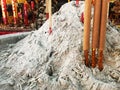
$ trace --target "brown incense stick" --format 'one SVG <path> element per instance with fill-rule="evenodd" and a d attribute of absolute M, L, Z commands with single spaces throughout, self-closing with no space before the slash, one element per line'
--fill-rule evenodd
<path fill-rule="evenodd" d="M 84 17 L 85 17 L 84 20 L 84 35 L 83 40 L 84 38 L 83 47 L 85 59 L 85 63 L 87 67 L 89 63 L 88 59 L 89 47 L 89 43 L 90 39 L 89 41 L 90 37 L 90 29 L 91 15 L 91 1 L 93 0 L 85 0 L 85 4 Z"/>
<path fill-rule="evenodd" d="M 107 12 L 108 8 L 107 10 L 108 6 L 108 0 L 102 0 L 102 7 L 101 20 L 100 33 L 100 37 L 99 50 L 99 54 L 98 67 L 101 72 L 103 69 L 103 62 L 102 64 L 103 60 L 103 53 L 105 42 L 106 26 L 107 20 Z"/>
<path fill-rule="evenodd" d="M 53 33 L 52 32 L 52 4 L 51 0 L 49 0 L 49 34 Z"/>
<path fill-rule="evenodd" d="M 96 50 L 98 47 L 99 42 L 98 44 L 99 41 L 99 37 L 100 25 L 100 21 L 101 7 L 101 0 L 96 0 L 95 2 L 94 15 L 93 27 L 92 40 L 92 67 L 95 68 L 96 66 L 96 62 L 95 58 L 96 54 Z"/>
<path fill-rule="evenodd" d="M 49 1 L 47 0 L 46 1 L 46 11 L 45 9 L 46 15 L 46 19 L 50 18 L 49 17 L 49 13 L 48 6 Z"/>

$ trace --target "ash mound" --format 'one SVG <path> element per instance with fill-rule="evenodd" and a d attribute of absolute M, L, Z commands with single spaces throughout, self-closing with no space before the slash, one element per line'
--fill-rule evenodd
<path fill-rule="evenodd" d="M 104 52 L 104 69 L 101 73 L 96 66 L 96 68 L 95 69 L 89 68 L 84 65 L 84 60 L 82 47 L 83 37 L 83 25 L 80 21 L 80 16 L 83 11 L 84 6 L 84 2 L 81 1 L 78 7 L 75 6 L 75 2 L 71 2 L 66 4 L 62 6 L 60 10 L 54 14 L 52 18 L 53 22 L 53 28 L 52 26 L 53 32 L 50 36 L 48 33 L 49 27 L 47 20 L 39 30 L 34 32 L 30 34 L 25 38 L 17 43 L 9 52 L 8 56 L 3 58 L 0 58 L 0 90 L 119 90 L 120 86 L 120 32 L 108 25 L 107 24 L 106 44 L 106 48 Z"/>

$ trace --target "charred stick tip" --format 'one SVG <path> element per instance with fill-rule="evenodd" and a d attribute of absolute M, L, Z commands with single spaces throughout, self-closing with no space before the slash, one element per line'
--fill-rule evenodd
<path fill-rule="evenodd" d="M 89 67 L 89 63 L 88 56 L 88 50 L 84 50 L 85 63 L 86 66 Z"/>
<path fill-rule="evenodd" d="M 95 58 L 96 50 L 94 49 L 92 49 L 92 67 L 95 68 L 96 66 L 96 62 Z"/>
<path fill-rule="evenodd" d="M 98 68 L 101 72 L 103 69 L 103 50 L 99 50 L 99 54 L 98 63 Z"/>

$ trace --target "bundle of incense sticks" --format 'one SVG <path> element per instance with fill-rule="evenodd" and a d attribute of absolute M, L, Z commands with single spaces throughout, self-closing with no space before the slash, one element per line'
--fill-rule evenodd
<path fill-rule="evenodd" d="M 13 12 L 14 24 L 17 24 L 17 11 L 16 0 L 12 0 L 12 8 Z"/>
<path fill-rule="evenodd" d="M 90 61 L 88 57 L 89 56 L 88 52 L 89 53 L 90 35 L 90 30 L 91 26 L 90 28 L 91 23 L 90 25 L 91 19 L 90 20 L 91 16 L 91 1 L 93 0 L 85 0 L 85 8 L 84 17 L 85 15 L 84 20 L 84 38 L 83 47 L 85 59 L 85 65 L 88 66 L 91 64 L 91 66 L 94 68 L 96 67 L 96 64 L 98 63 L 98 67 L 101 72 L 103 69 L 103 54 L 105 42 L 106 27 L 107 17 L 108 0 L 96 0 L 94 4 L 95 4 L 94 9 L 94 19 L 93 24 L 92 39 L 92 59 L 90 64 Z M 99 50 L 99 53 L 98 62 L 97 62 L 96 58 L 97 55 L 95 54 L 98 53 L 97 50 Z"/>
<path fill-rule="evenodd" d="M 5 25 L 9 23 L 8 22 L 7 19 L 8 21 L 7 16 L 7 9 L 6 4 L 6 0 L 1 0 L 1 5 L 2 11 L 3 21 Z"/>

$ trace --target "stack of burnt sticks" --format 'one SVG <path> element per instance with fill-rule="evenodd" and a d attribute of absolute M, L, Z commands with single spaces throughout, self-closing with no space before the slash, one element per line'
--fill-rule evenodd
<path fill-rule="evenodd" d="M 93 66 L 91 67 L 94 68 L 98 65 L 98 68 L 101 72 L 103 69 L 103 53 L 105 44 L 106 28 L 107 19 L 108 7 L 108 2 L 110 1 L 106 0 L 94 0 L 94 17 L 93 22 L 92 37 L 92 46 L 91 44 L 92 49 L 90 51 L 90 38 L 91 22 L 91 16 L 92 0 L 85 0 L 85 4 L 84 17 L 84 37 L 83 46 L 85 61 L 85 65 L 89 67 L 89 66 Z M 89 51 L 93 52 L 92 53 L 91 60 L 89 57 Z"/>

